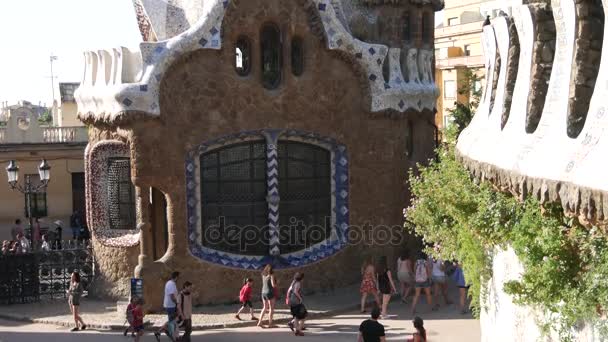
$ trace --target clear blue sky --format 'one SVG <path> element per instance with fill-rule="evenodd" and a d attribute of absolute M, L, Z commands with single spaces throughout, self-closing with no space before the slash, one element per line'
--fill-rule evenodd
<path fill-rule="evenodd" d="M 53 65 L 54 73 L 57 77 L 55 89 L 55 99 L 59 98 L 57 82 L 61 81 L 72 82 L 81 82 L 83 71 L 82 51 L 119 46 L 136 47 L 141 40 L 131 0 L 0 0 L 0 88 L 0 101 L 7 101 L 12 104 L 19 100 L 27 100 L 37 104 L 40 101 L 48 105 L 52 104 L 52 95 L 49 57 L 52 53 L 59 58 Z"/>
<path fill-rule="evenodd" d="M 131 0 L 0 0 L 0 80 L 0 101 L 8 101 L 13 104 L 20 100 L 27 100 L 36 104 L 42 102 L 50 106 L 52 102 L 52 92 L 50 74 L 50 55 L 54 54 L 59 58 L 52 64 L 55 77 L 55 98 L 59 100 L 58 82 L 80 82 L 84 71 L 82 55 L 83 51 L 119 46 L 136 47 L 141 40 Z M 440 22 L 442 13 L 435 18 Z"/>

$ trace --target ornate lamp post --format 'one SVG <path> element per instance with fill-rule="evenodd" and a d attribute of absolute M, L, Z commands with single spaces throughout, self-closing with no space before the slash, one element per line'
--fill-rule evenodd
<path fill-rule="evenodd" d="M 38 168 L 40 180 L 40 184 L 34 186 L 31 182 L 29 177 L 25 177 L 25 181 L 23 186 L 18 183 L 19 173 L 19 168 L 15 160 L 11 160 L 6 168 L 7 172 L 9 186 L 13 190 L 17 189 L 26 196 L 27 212 L 29 223 L 30 234 L 32 233 L 33 221 L 32 223 L 31 202 L 31 195 L 47 188 L 50 178 L 50 166 L 44 158 Z"/>

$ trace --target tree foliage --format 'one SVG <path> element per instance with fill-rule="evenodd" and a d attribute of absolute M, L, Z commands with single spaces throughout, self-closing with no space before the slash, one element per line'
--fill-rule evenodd
<path fill-rule="evenodd" d="M 408 222 L 406 228 L 423 239 L 428 246 L 440 246 L 440 249 L 428 248 L 427 253 L 445 259 L 456 259 L 462 263 L 466 278 L 471 285 L 469 293 L 475 314 L 479 314 L 487 294 L 485 288 L 492 275 L 492 258 L 495 251 L 512 247 L 524 268 L 522 278 L 504 283 L 504 290 L 513 297 L 516 303 L 530 306 L 545 314 L 539 318 L 545 333 L 556 332 L 563 341 L 572 341 L 574 329 L 582 322 L 590 323 L 598 329 L 604 338 L 608 338 L 608 326 L 602 315 L 608 303 L 608 238 L 604 231 L 596 227 L 585 227 L 577 219 L 567 217 L 559 203 L 541 204 L 532 198 L 521 201 L 510 194 L 496 191 L 491 184 L 474 179 L 458 160 L 455 153 L 455 138 L 464 127 L 455 122 L 452 133 L 445 144 L 437 150 L 437 158 L 425 166 L 419 165 L 416 173 L 410 172 L 410 182 L 413 198 L 411 206 L 404 211 Z M 472 118 L 473 102 L 456 108 L 467 108 L 459 114 L 463 124 Z"/>

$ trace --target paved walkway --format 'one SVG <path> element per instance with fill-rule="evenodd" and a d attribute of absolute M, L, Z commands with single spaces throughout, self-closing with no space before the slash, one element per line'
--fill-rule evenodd
<path fill-rule="evenodd" d="M 121 334 L 111 330 L 122 329 L 124 321 L 122 315 L 117 314 L 115 303 L 87 300 L 82 302 L 83 318 L 91 326 L 92 331 L 70 333 L 66 331 L 72 324 L 67 305 L 63 302 L 43 303 L 6 306 L 0 306 L 0 318 L 10 318 L 11 321 L 0 320 L 0 342 L 39 341 L 44 338 L 52 337 L 54 341 L 81 341 L 85 334 L 87 341 L 128 341 Z M 322 294 L 307 296 L 306 303 L 312 314 L 307 335 L 297 341 L 355 341 L 360 322 L 368 317 L 358 312 L 358 287 L 354 286 L 329 294 Z M 248 342 L 265 341 L 274 337 L 284 340 L 292 337 L 284 324 L 288 316 L 287 309 L 284 304 L 279 306 L 278 322 L 280 327 L 276 329 L 260 329 L 253 326 L 256 322 L 248 321 L 238 321 L 233 317 L 238 305 L 201 306 L 196 308 L 193 320 L 196 330 L 194 341 L 243 341 Z M 443 307 L 437 312 L 432 312 L 423 299 L 417 314 L 424 319 L 430 341 L 480 341 L 479 322 L 468 315 L 461 315 L 455 305 Z M 387 327 L 387 341 L 404 341 L 412 331 L 411 317 L 408 306 L 394 298 L 389 306 L 390 318 L 380 321 Z M 155 326 L 162 325 L 165 315 L 146 315 L 146 319 Z M 156 341 L 149 333 L 142 341 Z M 452 299 L 456 299 L 456 292 L 451 292 Z M 256 308 L 258 314 L 260 307 L 259 302 Z"/>
<path fill-rule="evenodd" d="M 45 323 L 63 326 L 73 326 L 73 321 L 70 315 L 69 308 L 66 301 L 55 301 L 53 302 L 0 306 L 0 318 L 38 323 Z M 332 316 L 356 308 L 359 300 L 358 287 L 353 286 L 333 293 L 325 293 L 307 296 L 306 301 L 311 317 L 319 317 Z M 228 327 L 238 327 L 256 325 L 254 321 L 238 321 L 233 317 L 240 306 L 236 305 L 224 305 L 202 306 L 194 308 L 193 323 L 193 328 L 197 330 Z M 116 303 L 93 300 L 87 300 L 86 298 L 81 301 L 81 313 L 85 322 L 94 328 L 107 330 L 112 329 L 121 329 L 125 323 L 124 314 L 117 314 Z M 275 318 L 279 323 L 291 318 L 289 309 L 284 303 L 284 298 L 277 302 L 277 312 L 275 312 Z M 161 326 L 167 318 L 165 314 L 151 314 L 146 316 L 146 321 L 155 326 Z M 257 314 L 261 310 L 262 304 L 259 302 L 254 304 Z M 248 318 L 247 313 L 240 316 L 244 319 Z"/>
<path fill-rule="evenodd" d="M 253 342 L 282 341 L 294 340 L 304 342 L 314 341 L 349 342 L 356 341 L 359 323 L 368 317 L 353 311 L 339 316 L 311 320 L 308 324 L 308 329 L 305 337 L 296 337 L 283 325 L 275 329 L 260 329 L 256 327 L 249 327 L 225 329 L 214 329 L 194 332 L 192 341 L 234 342 L 232 341 Z M 30 342 L 51 341 L 74 342 L 85 340 L 89 342 L 124 341 L 132 341 L 118 332 L 103 330 L 88 330 L 84 332 L 68 332 L 66 328 L 43 324 L 35 324 L 0 320 L 0 342 Z M 429 342 L 465 342 L 480 341 L 479 322 L 468 316 L 460 315 L 455 308 L 444 308 L 438 312 L 428 313 L 422 309 L 419 315 L 425 319 L 425 325 Z M 413 331 L 412 323 L 407 314 L 408 308 L 404 305 L 396 302 L 391 307 L 394 318 L 379 321 L 385 325 L 387 333 L 387 341 L 405 341 Z M 140 341 L 145 342 L 154 342 L 155 338 L 148 332 Z M 164 336 L 161 341 L 169 341 Z"/>

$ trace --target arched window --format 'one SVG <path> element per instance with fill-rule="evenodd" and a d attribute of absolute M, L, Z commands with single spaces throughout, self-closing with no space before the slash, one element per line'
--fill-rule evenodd
<path fill-rule="evenodd" d="M 241 37 L 236 41 L 235 52 L 235 66 L 236 70 L 239 75 L 244 76 L 248 75 L 251 69 L 251 45 L 249 40 L 245 37 Z"/>
<path fill-rule="evenodd" d="M 280 32 L 276 26 L 268 24 L 262 28 L 261 35 L 261 52 L 262 74 L 262 81 L 264 86 L 268 89 L 274 89 L 278 87 L 281 81 L 282 48 L 281 37 Z"/>
<path fill-rule="evenodd" d="M 291 141 L 279 141 L 278 148 L 279 172 L 279 191 L 280 197 L 279 216 L 281 253 L 289 253 L 298 251 L 325 240 L 329 238 L 331 233 L 331 182 L 330 151 L 314 145 Z"/>
<path fill-rule="evenodd" d="M 256 255 L 268 255 L 268 241 L 264 240 L 264 231 L 268 229 L 266 177 L 266 144 L 264 140 L 255 141 L 232 145 L 203 154 L 200 158 L 201 168 L 201 202 L 203 246 L 235 254 Z M 248 239 L 238 239 L 247 235 Z"/>
<path fill-rule="evenodd" d="M 304 48 L 302 39 L 298 37 L 292 38 L 291 47 L 291 65 L 292 73 L 296 76 L 300 76 L 303 74 L 304 66 Z"/>
<path fill-rule="evenodd" d="M 430 14 L 425 12 L 422 17 L 422 42 L 425 43 L 431 43 L 433 26 L 432 24 L 432 20 Z"/>
<path fill-rule="evenodd" d="M 409 12 L 405 12 L 402 17 L 402 26 L 403 30 L 402 35 L 402 40 L 405 41 L 411 41 L 411 32 L 412 30 L 410 26 L 411 24 L 410 16 Z"/>
<path fill-rule="evenodd" d="M 121 229 L 128 230 L 135 229 L 136 223 L 135 190 L 131 181 L 130 166 L 130 158 L 109 158 L 108 163 L 107 195 L 108 201 L 108 212 L 109 224 L 111 229 Z"/>
<path fill-rule="evenodd" d="M 269 229 L 270 219 L 267 199 L 269 195 L 268 180 L 277 176 L 277 170 L 268 169 L 268 146 L 263 139 L 230 145 L 204 153 L 200 157 L 202 245 L 212 249 L 239 255 L 251 255 L 262 256 L 269 255 Z M 293 141 L 279 140 L 277 145 L 279 202 L 278 221 L 280 233 L 280 253 L 285 254 L 301 250 L 326 240 L 331 236 L 332 201 L 330 151 L 316 145 Z"/>

